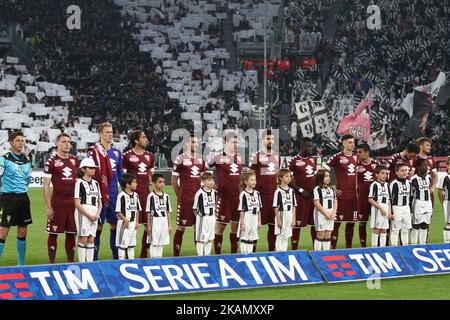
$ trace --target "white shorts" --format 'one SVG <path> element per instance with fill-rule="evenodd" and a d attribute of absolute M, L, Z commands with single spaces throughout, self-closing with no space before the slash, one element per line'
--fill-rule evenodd
<path fill-rule="evenodd" d="M 244 219 L 243 223 L 245 227 L 246 228 L 242 231 L 240 227 L 241 225 L 241 220 L 239 221 L 238 232 L 237 234 L 241 241 L 243 240 L 246 241 L 255 241 L 259 239 L 258 232 L 258 230 L 259 214 L 247 213 L 245 213 L 243 219 Z"/>
<path fill-rule="evenodd" d="M 152 217 L 151 235 L 149 234 L 147 239 L 147 243 L 155 246 L 159 246 L 168 245 L 170 242 L 168 226 L 168 218 L 166 217 Z"/>
<path fill-rule="evenodd" d="M 119 248 L 124 250 L 128 248 L 132 248 L 136 246 L 136 222 L 130 222 L 128 228 L 125 228 L 125 224 L 123 220 L 118 220 L 116 230 L 117 230 L 116 241 L 116 246 Z"/>
<path fill-rule="evenodd" d="M 411 229 L 412 227 L 412 217 L 409 206 L 393 206 L 392 209 L 393 218 L 392 222 L 391 227 L 392 230 L 397 231 L 401 229 Z"/>
<path fill-rule="evenodd" d="M 429 201 L 414 200 L 413 203 L 413 211 L 412 224 L 419 224 L 424 223 L 429 224 L 431 223 L 432 211 L 432 207 L 431 200 Z"/>
<path fill-rule="evenodd" d="M 332 231 L 334 228 L 334 220 L 328 220 L 319 210 L 315 209 L 314 210 L 314 223 L 316 231 Z M 329 213 L 332 210 L 328 210 Z"/>
<path fill-rule="evenodd" d="M 292 236 L 292 230 L 291 223 L 292 225 L 293 216 L 292 211 L 289 211 L 285 212 L 279 211 L 280 216 L 282 224 L 282 228 L 278 228 L 276 220 L 276 216 L 274 220 L 275 224 L 275 235 L 277 236 L 281 236 L 285 238 L 288 238 Z"/>
<path fill-rule="evenodd" d="M 208 215 L 202 216 L 198 214 L 196 215 L 195 234 L 195 241 L 198 242 L 206 242 L 213 241 L 215 237 L 215 226 L 216 220 L 215 215 Z"/>
<path fill-rule="evenodd" d="M 389 229 L 389 220 L 387 216 L 383 216 L 378 208 L 372 206 L 371 209 L 371 213 L 370 228 L 374 229 L 374 228 L 378 229 L 387 230 Z M 386 204 L 379 204 L 385 209 L 386 213 L 390 213 L 390 207 Z"/>
<path fill-rule="evenodd" d="M 89 220 L 87 217 L 79 213 L 77 209 L 75 209 L 75 222 L 78 236 L 81 237 L 86 237 L 90 236 L 95 237 L 97 232 L 98 220 L 94 221 Z M 86 205 L 82 204 L 83 208 L 90 214 L 92 215 L 96 215 L 98 211 L 98 207 L 91 205 Z"/>
<path fill-rule="evenodd" d="M 443 203 L 443 210 L 445 222 L 445 224 L 450 224 L 450 201 L 446 200 Z"/>

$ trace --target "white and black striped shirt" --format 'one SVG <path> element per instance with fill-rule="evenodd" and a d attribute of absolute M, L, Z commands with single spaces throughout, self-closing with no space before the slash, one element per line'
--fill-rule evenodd
<path fill-rule="evenodd" d="M 213 189 L 209 192 L 205 191 L 203 187 L 199 189 L 195 195 L 194 200 L 193 209 L 197 210 L 197 214 L 204 216 L 208 215 L 210 216 L 214 215 L 216 207 L 217 201 L 217 191 Z"/>
<path fill-rule="evenodd" d="M 248 192 L 244 190 L 240 193 L 238 211 L 243 211 L 245 215 L 245 213 L 251 213 L 256 215 L 260 212 L 260 208 L 262 208 L 262 201 L 259 192 L 255 190 L 251 193 Z"/>
<path fill-rule="evenodd" d="M 147 199 L 146 208 L 146 212 L 148 212 L 154 217 L 166 217 L 168 213 L 172 212 L 170 201 L 168 194 L 164 193 L 161 195 L 156 194 L 155 192 L 152 192 L 148 195 Z"/>
<path fill-rule="evenodd" d="M 332 210 L 334 206 L 334 201 L 336 198 L 335 193 L 333 189 L 329 187 L 325 187 L 323 188 L 319 186 L 316 186 L 313 190 L 313 200 L 318 200 L 322 207 L 326 210 Z"/>
<path fill-rule="evenodd" d="M 291 212 L 297 205 L 295 194 L 294 190 L 292 188 L 288 188 L 287 191 L 280 186 L 275 190 L 273 202 L 273 208 L 278 208 L 280 212 Z"/>
<path fill-rule="evenodd" d="M 390 197 L 389 190 L 389 186 L 387 182 L 380 183 L 379 181 L 374 181 L 370 186 L 368 198 L 373 198 L 373 200 L 380 204 L 388 204 L 389 199 Z"/>
<path fill-rule="evenodd" d="M 446 201 L 450 201 L 450 174 L 447 173 L 440 178 L 437 185 L 437 188 L 443 190 L 444 192 L 444 200 Z"/>
<path fill-rule="evenodd" d="M 87 181 L 83 179 L 77 179 L 75 186 L 74 195 L 74 199 L 80 199 L 81 204 L 86 205 L 92 205 L 98 207 L 98 200 L 101 199 L 101 195 L 99 183 L 95 180 Z"/>
<path fill-rule="evenodd" d="M 414 175 L 411 179 L 411 196 L 412 194 L 413 199 L 424 201 L 431 201 L 430 194 L 431 180 L 431 176 L 428 174 L 423 178 L 417 175 Z"/>
<path fill-rule="evenodd" d="M 118 213 L 122 213 L 128 220 L 128 221 L 132 222 L 137 220 L 137 216 L 142 209 L 137 193 L 135 192 L 131 195 L 123 191 L 119 193 L 117 198 L 115 211 Z"/>
<path fill-rule="evenodd" d="M 391 182 L 389 190 L 390 190 L 391 197 L 392 201 L 391 201 L 393 206 L 408 206 L 410 203 L 411 189 L 411 185 L 409 180 L 396 178 L 396 179 Z"/>

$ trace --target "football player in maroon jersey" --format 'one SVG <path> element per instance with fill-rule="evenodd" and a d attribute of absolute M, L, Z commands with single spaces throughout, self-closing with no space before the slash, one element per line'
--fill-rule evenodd
<path fill-rule="evenodd" d="M 262 137 L 263 145 L 262 149 L 253 155 L 250 160 L 249 167 L 256 172 L 257 185 L 255 189 L 260 193 L 262 201 L 261 216 L 261 224 L 264 225 L 268 224 L 268 229 L 267 238 L 269 251 L 274 251 L 276 238 L 274 226 L 275 220 L 274 213 L 272 204 L 274 193 L 277 188 L 277 178 L 280 162 L 279 154 L 273 151 L 273 145 L 275 141 L 275 137 L 271 130 L 269 129 L 264 131 Z M 256 252 L 256 242 L 253 248 Z"/>
<path fill-rule="evenodd" d="M 238 136 L 233 132 L 228 132 L 225 137 L 225 150 L 206 163 L 206 168 L 211 169 L 215 167 L 218 181 L 218 194 L 216 218 L 216 230 L 214 244 L 216 254 L 220 254 L 222 245 L 223 233 L 227 224 L 231 223 L 230 241 L 231 245 L 231 253 L 237 253 L 238 245 L 238 239 L 237 234 L 239 218 L 240 218 L 238 210 L 240 189 L 239 188 L 240 178 L 243 168 L 243 158 L 237 153 Z"/>
<path fill-rule="evenodd" d="M 390 172 L 389 177 L 389 183 L 396 179 L 395 169 L 397 164 L 405 164 L 409 169 L 408 178 L 412 177 L 415 173 L 415 169 L 414 166 L 413 161 L 416 156 L 420 151 L 420 149 L 418 145 L 414 143 L 409 143 L 404 150 L 391 156 L 387 161 L 386 164 L 387 167 Z"/>
<path fill-rule="evenodd" d="M 145 150 L 149 142 L 145 133 L 141 130 L 134 130 L 130 136 L 130 143 L 132 148 L 123 154 L 123 162 L 122 164 L 124 171 L 135 176 L 138 183 L 136 191 L 142 208 L 144 208 L 146 203 L 149 192 L 149 188 L 152 174 L 154 173 L 154 155 L 151 153 Z M 142 245 L 141 250 L 140 258 L 147 258 L 148 254 L 149 245 L 147 242 L 147 228 L 145 228 L 141 242 Z M 139 225 L 147 225 L 147 215 L 144 209 L 138 217 L 138 221 Z"/>
<path fill-rule="evenodd" d="M 196 217 L 193 211 L 193 204 L 195 195 L 201 184 L 201 173 L 205 171 L 205 164 L 201 154 L 196 153 L 199 141 L 197 137 L 192 133 L 187 139 L 185 145 L 185 152 L 178 156 L 177 157 L 174 162 L 172 174 L 172 186 L 177 196 L 177 214 L 176 218 L 177 228 L 174 235 L 173 246 L 174 256 L 179 256 L 182 244 L 183 236 L 185 229 L 186 228 L 194 226 Z"/>
<path fill-rule="evenodd" d="M 345 235 L 347 248 L 351 248 L 353 239 L 354 225 L 358 221 L 357 206 L 356 182 L 357 156 L 354 152 L 355 146 L 355 138 L 350 134 L 344 134 L 341 139 L 343 150 L 329 158 L 326 164 L 334 171 L 336 178 L 336 192 L 338 199 L 338 206 L 335 224 L 332 236 L 331 245 L 334 250 L 337 244 L 340 224 L 344 222 L 346 223 Z"/>
<path fill-rule="evenodd" d="M 44 177 L 43 190 L 44 198 L 47 209 L 47 225 L 46 230 L 48 234 L 48 239 L 47 244 L 50 263 L 55 263 L 55 259 L 57 247 L 57 238 L 59 234 L 66 233 L 65 246 L 68 262 L 74 262 L 76 228 L 74 215 L 75 209 L 75 205 L 73 197 L 76 179 L 76 172 L 79 164 L 77 158 L 69 153 L 71 148 L 71 138 L 67 133 L 62 133 L 57 136 L 56 141 L 57 150 L 47 161 L 44 167 Z M 50 182 L 53 186 L 53 191 L 50 197 Z"/>
<path fill-rule="evenodd" d="M 427 137 L 420 137 L 417 141 L 420 151 L 416 157 L 414 161 L 420 158 L 427 160 L 428 168 L 428 173 L 432 178 L 432 182 L 430 188 L 430 193 L 433 206 L 434 208 L 434 191 L 439 179 L 436 164 L 433 158 L 430 154 L 432 149 L 432 140 Z"/>
<path fill-rule="evenodd" d="M 314 210 L 313 195 L 313 190 L 316 185 L 316 181 L 315 174 L 317 170 L 316 159 L 312 156 L 313 148 L 313 143 L 311 138 L 303 137 L 299 144 L 299 154 L 291 159 L 289 164 L 289 168 L 293 174 L 293 181 L 289 184 L 296 192 L 297 202 L 298 208 L 297 206 L 296 224 L 293 230 L 291 241 L 292 250 L 297 250 L 300 237 L 300 230 L 308 225 L 311 226 L 310 232 L 313 245 L 316 235 L 313 214 Z"/>
<path fill-rule="evenodd" d="M 378 161 L 371 158 L 370 155 L 370 147 L 367 143 L 358 144 L 357 151 L 358 161 L 357 174 L 357 189 L 358 203 L 357 207 L 358 211 L 359 231 L 359 236 L 361 247 L 366 247 L 367 232 L 366 227 L 369 217 L 371 209 L 371 205 L 368 200 L 370 186 L 375 179 L 375 168 L 378 164 Z"/>

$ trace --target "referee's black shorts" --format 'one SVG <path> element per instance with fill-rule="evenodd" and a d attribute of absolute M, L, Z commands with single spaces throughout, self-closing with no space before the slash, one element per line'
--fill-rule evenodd
<path fill-rule="evenodd" d="M 30 201 L 27 193 L 19 194 L 4 193 L 0 195 L 0 203 L 1 215 L 0 226 L 4 227 L 19 226 L 25 226 L 32 223 L 31 213 L 30 206 Z"/>

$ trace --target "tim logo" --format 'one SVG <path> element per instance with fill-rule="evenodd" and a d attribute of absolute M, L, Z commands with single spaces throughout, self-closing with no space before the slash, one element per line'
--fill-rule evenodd
<path fill-rule="evenodd" d="M 367 278 L 375 274 L 383 276 L 402 273 L 402 269 L 394 257 L 390 252 L 373 252 L 371 253 L 359 253 L 344 255 L 323 256 L 322 260 L 327 263 L 327 267 L 331 272 L 332 276 L 336 279 L 341 278 L 345 278 L 354 276 L 358 277 Z"/>
<path fill-rule="evenodd" d="M 330 273 L 336 278 L 340 278 L 344 276 L 344 275 L 348 276 L 352 276 L 356 275 L 356 273 L 352 268 L 351 264 L 348 262 L 347 258 L 343 255 L 338 255 L 334 256 L 326 256 L 322 257 L 323 261 L 327 263 L 327 268 L 333 270 L 335 270 Z"/>
<path fill-rule="evenodd" d="M 28 282 L 24 281 L 24 273 L 16 273 L 14 274 L 0 274 L 0 299 L 13 299 L 28 298 L 32 298 L 33 296 L 32 292 L 28 290 L 29 287 Z"/>

